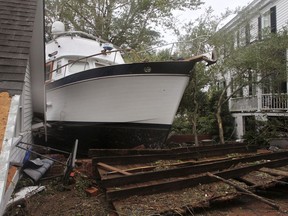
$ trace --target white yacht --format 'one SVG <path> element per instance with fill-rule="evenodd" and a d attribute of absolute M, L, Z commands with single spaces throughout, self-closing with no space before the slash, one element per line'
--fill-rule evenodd
<path fill-rule="evenodd" d="M 46 118 L 51 127 L 49 128 L 51 136 L 73 143 L 75 139 L 90 147 L 108 148 L 113 147 L 129 147 L 141 145 L 150 146 L 161 145 L 165 140 L 168 134 L 183 94 L 188 83 L 193 68 L 196 62 L 204 60 L 214 63 L 214 59 L 208 59 L 206 55 L 195 56 L 189 60 L 160 62 L 125 63 L 121 55 L 121 50 L 100 39 L 82 32 L 74 31 L 65 32 L 63 23 L 55 22 L 51 28 L 55 38 L 46 44 Z"/>

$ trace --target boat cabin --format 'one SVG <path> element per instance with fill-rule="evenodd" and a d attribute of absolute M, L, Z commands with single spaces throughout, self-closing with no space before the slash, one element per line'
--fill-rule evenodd
<path fill-rule="evenodd" d="M 119 49 L 115 49 L 112 44 L 106 42 L 101 39 L 85 33 L 76 31 L 65 32 L 64 25 L 60 22 L 55 22 L 52 27 L 52 32 L 54 36 L 54 39 L 46 44 L 46 82 L 51 82 L 76 73 L 87 70 L 100 67 L 118 64 L 123 64 L 124 62 Z"/>

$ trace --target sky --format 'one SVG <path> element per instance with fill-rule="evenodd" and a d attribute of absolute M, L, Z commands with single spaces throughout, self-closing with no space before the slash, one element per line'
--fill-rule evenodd
<path fill-rule="evenodd" d="M 219 16 L 226 11 L 227 8 L 233 10 L 240 6 L 241 7 L 246 6 L 254 0 L 203 0 L 204 4 L 197 10 L 182 12 L 184 11 L 178 12 L 176 12 L 175 15 L 177 19 L 181 20 L 181 23 L 186 23 L 192 20 L 193 19 L 195 19 L 201 15 L 204 14 L 205 10 L 211 6 L 214 12 L 214 14 Z M 168 42 L 174 42 L 178 39 L 173 36 L 169 34 L 165 36 L 165 40 Z"/>

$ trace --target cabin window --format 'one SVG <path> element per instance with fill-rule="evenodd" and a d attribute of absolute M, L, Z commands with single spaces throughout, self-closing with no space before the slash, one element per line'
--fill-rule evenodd
<path fill-rule="evenodd" d="M 104 64 L 97 62 L 95 64 L 96 69 L 97 68 L 105 66 Z"/>
<path fill-rule="evenodd" d="M 53 69 L 53 62 L 48 62 L 46 65 L 45 71 L 46 77 L 45 75 L 46 79 L 46 80 L 50 80 L 52 76 L 52 73 L 51 73 Z"/>
<path fill-rule="evenodd" d="M 56 74 L 60 74 L 62 70 L 61 65 L 61 61 L 57 61 L 57 63 Z"/>
<path fill-rule="evenodd" d="M 83 71 L 89 69 L 89 65 L 88 62 L 76 61 L 76 62 L 72 60 L 70 60 L 68 61 L 69 65 L 69 72 L 71 73 L 75 73 Z"/>

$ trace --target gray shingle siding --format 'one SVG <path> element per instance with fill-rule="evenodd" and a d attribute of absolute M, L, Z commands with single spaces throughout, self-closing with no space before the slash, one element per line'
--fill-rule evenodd
<path fill-rule="evenodd" d="M 23 85 L 29 57 L 29 52 L 31 44 L 31 40 L 33 31 L 34 21 L 36 12 L 37 0 L 0 0 L 0 92 L 7 91 L 10 95 L 21 94 L 23 90 Z"/>

